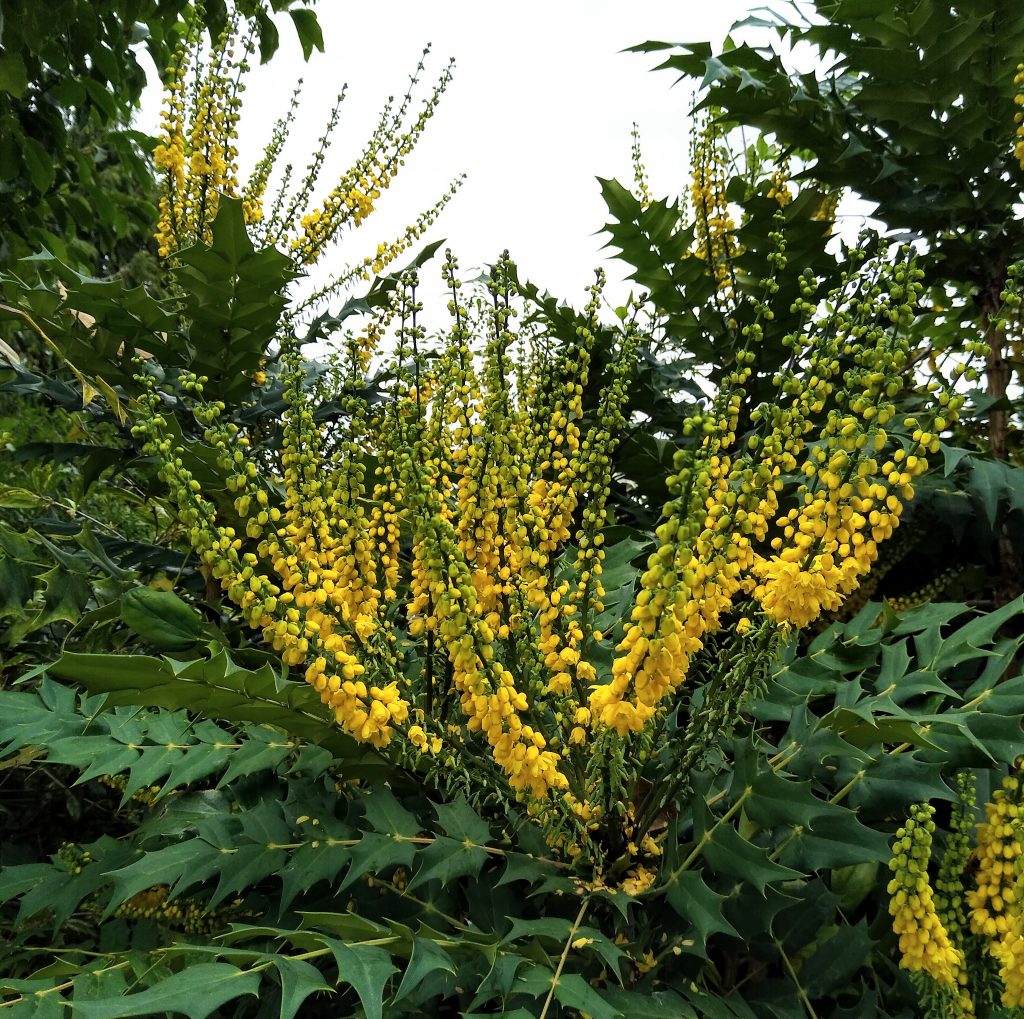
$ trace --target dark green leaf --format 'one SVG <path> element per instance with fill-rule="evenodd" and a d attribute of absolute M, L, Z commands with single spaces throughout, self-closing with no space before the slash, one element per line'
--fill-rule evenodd
<path fill-rule="evenodd" d="M 382 1019 L 383 990 L 392 974 L 397 971 L 388 954 L 380 948 L 360 945 L 348 945 L 335 939 L 324 937 L 323 941 L 333 954 L 338 970 L 338 983 L 349 983 L 357 993 L 367 1019 Z"/>
<path fill-rule="evenodd" d="M 274 954 L 271 959 L 278 973 L 281 987 L 280 1019 L 293 1019 L 308 997 L 314 993 L 333 990 L 325 981 L 321 973 L 307 961 Z"/>
<path fill-rule="evenodd" d="M 474 845 L 462 843 L 443 837 L 439 837 L 418 856 L 419 866 L 407 885 L 410 891 L 430 881 L 437 880 L 445 884 L 461 877 L 476 877 L 487 858 L 487 854 L 485 850 Z"/>
<path fill-rule="evenodd" d="M 731 824 L 721 824 L 714 828 L 712 836 L 703 849 L 702 855 L 708 866 L 715 871 L 732 875 L 750 883 L 763 894 L 768 884 L 800 877 L 799 872 L 773 862 L 764 848 L 757 846 L 742 838 Z"/>
<path fill-rule="evenodd" d="M 88 1019 L 118 1019 L 122 1017 L 151 1016 L 168 1012 L 180 1013 L 192 1019 L 203 1019 L 224 1004 L 243 995 L 258 994 L 260 981 L 257 974 L 243 971 L 226 962 L 194 964 L 143 991 L 121 997 L 74 1001 L 74 1012 Z"/>
<path fill-rule="evenodd" d="M 17 99 L 21 99 L 27 85 L 27 74 L 24 62 L 18 54 L 12 51 L 0 54 L 0 89 Z"/>
<path fill-rule="evenodd" d="M 579 974 L 563 972 L 557 979 L 554 989 L 555 998 L 562 1004 L 589 1014 L 595 1019 L 618 1019 L 622 1014 L 618 1009 L 605 1000 L 600 992 L 596 990 Z"/>
<path fill-rule="evenodd" d="M 738 937 L 734 927 L 725 919 L 722 909 L 724 897 L 710 889 L 699 872 L 690 870 L 671 874 L 666 883 L 666 896 L 669 903 L 678 914 L 693 925 L 697 937 L 691 948 L 694 953 L 706 956 L 706 943 L 716 932 Z"/>
<path fill-rule="evenodd" d="M 404 808 L 387 786 L 377 786 L 361 799 L 367 820 L 376 831 L 382 834 L 406 836 L 417 836 L 422 830 L 414 815 Z"/>
<path fill-rule="evenodd" d="M 54 182 L 55 174 L 52 157 L 38 141 L 30 136 L 24 135 L 21 140 L 22 152 L 29 178 L 37 192 L 41 195 L 46 193 Z"/>
<path fill-rule="evenodd" d="M 306 9 L 290 10 L 289 14 L 294 24 L 302 49 L 304 59 L 308 61 L 314 48 L 320 52 L 324 52 L 324 41 L 321 27 L 314 11 Z"/>
<path fill-rule="evenodd" d="M 456 974 L 456 967 L 449 955 L 431 940 L 414 936 L 412 955 L 394 999 L 395 1004 L 416 990 L 427 975 L 439 971 Z"/>
<path fill-rule="evenodd" d="M 121 620 L 159 651 L 181 651 L 193 647 L 200 636 L 202 620 L 198 613 L 172 592 L 139 586 L 122 596 Z"/>
<path fill-rule="evenodd" d="M 472 808 L 461 794 L 452 804 L 434 803 L 434 808 L 442 828 L 451 838 L 479 845 L 486 845 L 490 840 L 489 827 Z"/>

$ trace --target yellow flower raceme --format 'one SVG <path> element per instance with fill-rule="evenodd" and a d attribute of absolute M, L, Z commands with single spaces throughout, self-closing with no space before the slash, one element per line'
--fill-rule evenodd
<path fill-rule="evenodd" d="M 790 168 L 788 158 L 779 163 L 769 179 L 768 197 L 774 199 L 780 207 L 784 208 L 792 202 L 793 196 L 789 183 L 790 177 Z"/>
<path fill-rule="evenodd" d="M 901 967 L 926 974 L 939 984 L 954 988 L 958 983 L 958 974 L 963 968 L 963 956 L 953 945 L 935 910 L 928 872 L 934 824 L 932 817 L 935 808 L 922 804 L 912 807 L 906 825 L 897 831 L 890 868 L 894 875 L 888 885 L 890 899 L 889 911 L 893 919 L 893 930 L 899 937 Z"/>
<path fill-rule="evenodd" d="M 695 133 L 691 154 L 692 178 L 690 193 L 695 222 L 694 254 L 707 262 L 721 296 L 729 306 L 735 298 L 733 259 L 740 253 L 734 236 L 735 224 L 730 213 L 726 196 L 726 154 L 722 130 L 714 121 L 712 116 L 708 114 L 700 131 Z"/>
<path fill-rule="evenodd" d="M 992 801 L 985 806 L 986 821 L 979 827 L 975 855 L 978 867 L 975 889 L 966 894 L 972 932 L 990 939 L 998 939 L 1010 931 L 1013 911 L 1018 907 L 1016 887 L 1016 865 L 1021 856 L 1019 820 L 1022 793 L 1020 775 L 1013 774 L 1004 779 L 1001 788 L 994 793 Z"/>
<path fill-rule="evenodd" d="M 708 638 L 742 611 L 753 634 L 807 625 L 854 590 L 895 528 L 936 437 L 922 425 L 904 420 L 905 438 L 889 434 L 906 362 L 901 328 L 919 283 L 907 264 L 874 268 L 879 298 L 853 302 L 832 294 L 830 318 L 816 320 L 811 309 L 771 402 L 753 408 L 747 395 L 762 326 L 750 326 L 718 393 L 687 416 L 657 540 L 625 620 L 606 617 L 605 539 L 616 442 L 628 430 L 627 404 L 638 333 L 631 308 L 614 328 L 600 322 L 601 275 L 572 326 L 515 328 L 519 297 L 513 266 L 503 256 L 476 304 L 465 302 L 451 255 L 443 267 L 452 310 L 452 329 L 439 341 L 427 340 L 413 274 L 402 276 L 386 309 L 343 339 L 321 382 L 312 382 L 293 346 L 278 358 L 285 408 L 277 445 L 225 419 L 225 405 L 204 396 L 205 379 L 184 374 L 179 382 L 227 480 L 235 520 L 208 498 L 188 467 L 192 455 L 163 418 L 154 376 L 140 364 L 143 412 L 138 429 L 161 468 L 204 569 L 270 647 L 315 690 L 345 732 L 402 762 L 454 782 L 482 776 L 497 795 L 520 800 L 570 857 L 597 860 L 595 845 L 626 809 L 639 846 L 650 822 L 610 763 L 651 750 L 656 730 Z M 395 341 L 376 390 L 365 379 L 389 329 Z M 329 397 L 332 419 L 327 426 L 317 419 L 317 393 Z M 618 636 L 610 662 L 601 631 L 611 624 Z M 948 397 L 943 414 L 953 421 L 957 397 Z M 644 873 L 635 871 L 629 886 L 642 891 Z"/>
<path fill-rule="evenodd" d="M 353 166 L 343 173 L 323 201 L 314 207 L 314 190 L 320 176 L 346 91 L 340 93 L 319 145 L 294 193 L 288 193 L 293 171 L 290 163 L 284 170 L 274 202 L 267 203 L 268 186 L 284 148 L 297 106 L 298 88 L 287 113 L 276 122 L 263 155 L 242 189 L 237 178 L 237 130 L 245 78 L 254 41 L 251 30 L 241 41 L 239 55 L 235 54 L 235 37 L 242 19 L 234 4 L 228 4 L 226 29 L 208 50 L 203 44 L 201 12 L 191 17 L 183 43 L 167 71 L 160 137 L 153 156 L 161 185 L 156 238 L 159 256 L 168 258 L 197 240 L 210 241 L 210 230 L 223 195 L 234 197 L 241 191 L 243 213 L 258 243 L 288 246 L 300 265 L 317 263 L 345 226 L 359 227 L 374 210 L 382 192 L 389 187 L 422 135 L 451 79 L 451 63 L 415 116 L 410 105 L 424 65 L 421 61 L 397 110 L 389 100 L 372 134 Z M 304 303 L 303 308 L 329 297 L 358 275 L 380 271 L 422 234 L 449 201 L 457 184 L 433 206 L 418 216 L 397 241 L 379 248 L 376 254 Z"/>
<path fill-rule="evenodd" d="M 1002 1003 L 1007 1009 L 1024 1006 L 1024 914 L 1022 906 L 1021 846 L 1022 783 L 1018 768 L 1002 784 L 985 808 L 986 820 L 979 826 L 975 854 L 977 861 L 976 887 L 967 893 L 971 930 L 985 939 L 991 954 L 998 964 L 1003 987 Z"/>
<path fill-rule="evenodd" d="M 162 181 L 156 238 L 160 257 L 167 257 L 196 238 L 207 239 L 222 193 L 233 197 L 237 190 L 237 150 L 234 143 L 245 74 L 253 44 L 251 34 L 242 41 L 242 55 L 236 62 L 232 46 L 238 23 L 237 11 L 231 10 L 226 27 L 210 51 L 203 76 L 191 90 L 185 87 L 190 64 L 199 60 L 201 25 L 199 15 L 194 15 L 184 42 L 168 72 L 159 143 L 154 151 L 154 162 Z"/>
<path fill-rule="evenodd" d="M 781 391 L 778 402 L 753 409 L 755 429 L 741 448 L 736 441 L 753 350 L 742 350 L 711 407 L 694 414 L 683 429 L 694 436 L 694 449 L 676 456 L 677 473 L 668 480 L 673 498 L 656 533 L 661 545 L 651 557 L 608 681 L 594 685 L 589 700 L 594 725 L 610 726 L 622 736 L 643 731 L 684 680 L 692 658 L 739 597 L 753 597 L 768 618 L 782 627 L 806 627 L 824 611 L 834 611 L 872 569 L 880 546 L 897 528 L 904 503 L 914 496 L 913 482 L 927 467 L 927 454 L 938 450 L 937 436 L 909 417 L 902 424 L 912 430 L 908 447 L 898 443 L 885 429 L 895 415 L 894 397 L 901 391 L 909 350 L 897 331 L 861 322 L 866 307 L 858 302 L 845 307 L 839 291 L 830 320 L 809 333 L 803 370 L 790 367 L 775 379 Z M 920 292 L 920 272 L 906 263 L 890 271 L 891 297 L 871 312 L 897 324 L 909 321 L 911 300 Z M 796 489 L 796 504 L 780 513 L 781 474 L 799 470 L 805 479 Z M 943 425 L 954 419 L 963 398 L 944 393 Z M 760 326 L 748 330 L 749 347 L 760 341 Z M 853 363 L 843 369 L 840 356 Z"/>

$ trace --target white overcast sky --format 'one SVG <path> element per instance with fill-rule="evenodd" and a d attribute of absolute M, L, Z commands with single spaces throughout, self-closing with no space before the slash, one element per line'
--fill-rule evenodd
<path fill-rule="evenodd" d="M 523 0 L 511 6 L 453 0 L 445 3 L 399 0 L 374 5 L 322 0 L 316 7 L 327 49 L 304 64 L 290 21 L 281 19 L 281 49 L 270 64 L 251 73 L 241 121 L 242 174 L 257 160 L 275 118 L 285 111 L 296 79 L 305 78 L 302 106 L 286 155 L 301 168 L 313 149 L 336 92 L 349 83 L 331 163 L 339 172 L 359 150 L 389 93 L 401 94 L 425 43 L 433 46 L 424 84 L 454 56 L 455 77 L 420 145 L 364 227 L 345 237 L 326 262 L 328 271 L 374 250 L 378 241 L 395 236 L 418 211 L 432 203 L 461 172 L 468 178 L 427 239 L 444 237 L 456 252 L 464 278 L 508 247 L 525 277 L 578 306 L 596 265 L 603 264 L 613 282 L 609 296 L 625 295 L 620 265 L 611 259 L 599 232 L 607 217 L 596 176 L 631 180 L 630 129 L 637 121 L 654 194 L 675 196 L 687 186 L 689 85 L 676 85 L 672 72 L 651 73 L 656 58 L 619 52 L 628 46 L 649 39 L 721 42 L 732 23 L 762 4 L 731 0 L 703 3 L 681 0 Z M 155 133 L 159 111 L 159 90 L 148 90 L 139 127 Z"/>

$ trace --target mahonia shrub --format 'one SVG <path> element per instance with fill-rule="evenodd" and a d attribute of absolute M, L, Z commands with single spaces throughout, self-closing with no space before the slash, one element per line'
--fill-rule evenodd
<path fill-rule="evenodd" d="M 428 343 L 413 273 L 402 277 L 385 307 L 344 338 L 334 364 L 341 418 L 325 427 L 310 403 L 298 343 L 281 332 L 285 411 L 280 449 L 257 448 L 196 374 L 179 380 L 228 478 L 234 514 L 220 510 L 189 470 L 164 414 L 156 374 L 141 363 L 138 434 L 157 458 L 197 553 L 251 626 L 316 689 L 345 731 L 445 789 L 463 783 L 470 795 L 520 801 L 566 855 L 642 890 L 654 877 L 644 863 L 661 852 L 652 834 L 665 807 L 760 682 L 780 638 L 839 605 L 869 571 L 889 536 L 963 397 L 941 390 L 930 422 L 898 415 L 919 273 L 906 251 L 890 261 L 855 259 L 840 288 L 818 300 L 813 279 L 804 278 L 803 329 L 782 339 L 791 352 L 772 402 L 749 407 L 744 387 L 771 317 L 771 277 L 732 370 L 683 428 L 692 443 L 678 453 L 661 524 L 631 609 L 620 619 L 607 619 L 603 573 L 612 457 L 627 423 L 623 411 L 639 335 L 639 304 L 626 312 L 600 378 L 592 378 L 603 276 L 599 275 L 573 337 L 531 326 L 518 331 L 516 270 L 504 256 L 492 267 L 484 302 L 465 302 L 452 255 L 444 263 L 452 325 L 446 334 Z M 698 660 L 717 693 L 679 724 L 689 672 Z M 388 398 L 368 399 L 365 376 L 376 354 L 383 356 Z M 778 233 L 775 261 L 785 263 L 785 237 Z"/>
<path fill-rule="evenodd" d="M 443 264 L 452 325 L 427 339 L 414 273 L 397 277 L 357 331 L 341 332 L 329 374 L 313 387 L 297 333 L 302 314 L 362 273 L 379 272 L 425 229 L 446 199 L 416 221 L 407 233 L 312 295 L 283 304 L 272 350 L 285 408 L 279 443 L 267 443 L 262 428 L 232 417 L 205 375 L 139 358 L 136 435 L 155 458 L 203 567 L 269 647 L 315 689 L 344 732 L 444 790 L 523 805 L 564 855 L 639 892 L 651 883 L 666 810 L 763 681 L 781 638 L 839 607 L 869 574 L 964 397 L 936 381 L 926 417 L 901 414 L 912 322 L 923 276 L 906 250 L 873 259 L 853 250 L 838 284 L 821 294 L 814 273 L 804 273 L 782 337 L 773 333 L 778 277 L 789 264 L 780 218 L 758 291 L 737 285 L 720 136 L 710 121 L 695 140 L 693 258 L 703 262 L 737 335 L 730 362 L 708 381 L 712 391 L 686 416 L 655 544 L 634 591 L 605 591 L 614 456 L 629 421 L 626 401 L 648 308 L 633 300 L 616 327 L 601 323 L 602 274 L 571 333 L 545 327 L 530 296 L 525 326 L 515 326 L 526 289 L 505 255 L 491 269 L 482 296 L 467 302 L 452 255 Z M 202 268 L 202 252 L 216 245 L 217 223 L 240 205 L 253 245 L 283 248 L 296 273 L 318 263 L 345 229 L 363 224 L 419 139 L 448 82 L 448 70 L 414 114 L 411 100 L 419 70 L 402 102 L 388 105 L 362 153 L 318 204 L 313 198 L 338 110 L 296 190 L 286 166 L 273 204 L 265 200 L 297 103 L 280 122 L 247 185 L 238 185 L 235 141 L 251 39 L 236 40 L 230 12 L 227 29 L 210 47 L 195 27 L 172 64 L 157 164 L 164 177 L 156 242 L 168 264 Z M 185 397 L 229 491 L 204 490 L 180 427 L 164 412 L 163 384 Z M 765 399 L 750 395 L 760 350 L 767 340 L 787 351 Z M 772 171 L 771 196 L 783 208 L 790 196 L 784 160 Z"/>

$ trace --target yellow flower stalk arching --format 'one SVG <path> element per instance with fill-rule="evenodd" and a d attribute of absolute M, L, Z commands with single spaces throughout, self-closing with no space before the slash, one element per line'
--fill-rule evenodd
<path fill-rule="evenodd" d="M 693 450 L 677 453 L 678 474 L 668 480 L 672 495 L 656 535 L 661 544 L 650 560 L 608 683 L 595 685 L 588 704 L 595 719 L 623 734 L 642 731 L 687 675 L 692 657 L 739 599 L 754 599 L 768 619 L 782 628 L 807 626 L 823 612 L 835 610 L 873 566 L 880 546 L 898 526 L 904 503 L 914 496 L 913 480 L 927 469 L 927 455 L 938 450 L 937 436 L 909 418 L 901 423 L 912 431 L 909 447 L 899 442 L 885 430 L 896 415 L 895 397 L 902 391 L 909 349 L 900 332 L 920 289 L 920 272 L 907 262 L 892 269 L 871 268 L 872 285 L 850 277 L 843 290 L 869 285 L 875 301 L 846 300 L 843 291 L 829 296 L 833 309 L 827 322 L 812 323 L 814 307 L 807 301 L 808 332 L 785 339 L 794 352 L 790 366 L 778 375 L 779 400 L 751 411 L 752 430 L 742 445 L 737 438 L 747 382 L 763 327 L 748 328 L 747 343 L 711 408 L 694 416 L 685 426 L 695 437 Z M 784 513 L 780 499 L 784 473 L 804 476 Z M 955 419 L 963 397 L 939 393 L 944 422 Z M 867 325 L 864 314 L 882 319 Z"/>

